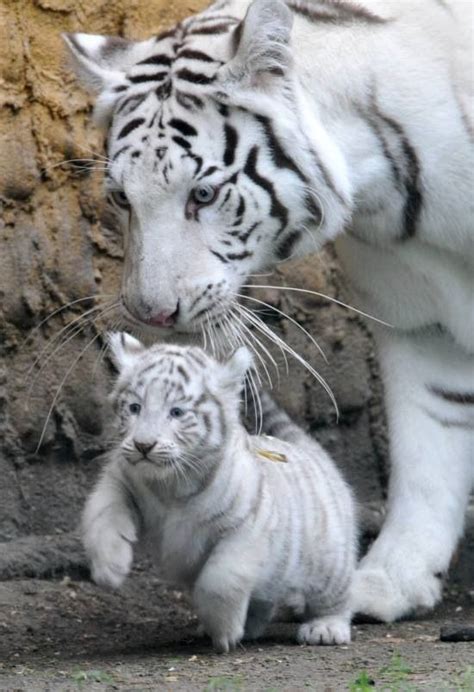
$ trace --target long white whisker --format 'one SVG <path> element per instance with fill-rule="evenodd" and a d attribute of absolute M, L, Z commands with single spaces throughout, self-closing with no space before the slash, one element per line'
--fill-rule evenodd
<path fill-rule="evenodd" d="M 285 366 L 285 372 L 287 376 L 289 373 L 289 365 L 286 352 L 277 341 L 276 343 L 272 335 L 274 334 L 261 319 L 256 313 L 256 312 L 241 304 L 237 304 L 240 313 L 248 319 L 255 327 L 257 329 L 273 343 L 278 347 L 283 358 Z M 263 332 L 262 329 L 267 329 L 268 333 Z"/>
<path fill-rule="evenodd" d="M 326 363 L 328 363 L 328 359 L 322 349 L 312 335 L 301 325 L 293 318 L 277 308 L 259 299 L 255 298 L 251 296 L 247 296 L 236 294 L 236 296 L 242 299 L 247 299 L 262 305 L 276 312 L 282 316 L 287 319 L 299 329 L 310 339 L 313 344 L 321 354 Z"/>
<path fill-rule="evenodd" d="M 246 340 L 247 345 L 250 347 L 257 357 L 263 368 L 268 382 L 271 389 L 273 389 L 273 383 L 266 363 L 263 357 L 257 349 L 257 344 L 261 347 L 263 351 L 267 353 L 269 357 L 273 360 L 275 367 L 276 363 L 269 352 L 261 343 L 258 339 L 244 323 L 240 319 L 237 314 L 233 313 L 233 318 L 242 328 L 248 336 Z M 278 368 L 276 366 L 277 374 L 278 374 Z"/>
<path fill-rule="evenodd" d="M 316 296 L 327 300 L 367 318 L 372 320 L 386 327 L 393 328 L 393 325 L 382 320 L 333 297 L 327 295 L 316 291 L 294 287 L 282 286 L 258 285 L 243 285 L 242 288 L 251 288 L 272 289 L 286 291 L 293 291 Z"/>
<path fill-rule="evenodd" d="M 326 381 L 306 360 L 295 351 L 263 322 L 249 310 L 246 314 L 247 320 L 253 322 L 255 326 L 268 336 L 274 343 L 278 343 L 286 352 L 301 364 L 304 368 L 310 372 L 313 376 L 322 386 L 328 395 L 335 409 L 337 418 L 339 418 L 339 409 L 334 394 Z"/>
<path fill-rule="evenodd" d="M 84 354 L 101 334 L 96 334 L 80 352 L 71 365 L 62 379 L 56 391 L 45 421 L 35 452 L 38 453 L 45 435 L 47 426 L 61 391 L 67 379 L 76 366 L 77 364 Z"/>
<path fill-rule="evenodd" d="M 35 333 L 47 322 L 53 317 L 74 305 L 86 301 L 94 299 L 110 298 L 114 297 L 114 294 L 95 294 L 93 295 L 84 297 L 70 302 L 60 307 L 49 314 L 37 325 L 32 329 L 24 339 L 24 343 L 30 340 Z"/>

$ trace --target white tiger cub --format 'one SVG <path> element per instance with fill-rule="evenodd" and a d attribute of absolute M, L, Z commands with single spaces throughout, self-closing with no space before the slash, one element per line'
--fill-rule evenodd
<path fill-rule="evenodd" d="M 225 364 L 218 363 L 199 348 L 162 345 L 147 348 L 128 334 L 113 333 L 109 342 L 120 374 L 112 396 L 118 416 L 121 439 L 86 505 L 83 520 L 83 540 L 92 565 L 92 576 L 97 583 L 118 587 L 130 571 L 134 544 L 142 534 L 147 536 L 163 577 L 189 589 L 200 621 L 218 651 L 226 652 L 244 638 L 258 638 L 268 622 L 286 614 L 303 621 L 298 630 L 298 641 L 308 644 L 340 644 L 349 642 L 351 615 L 348 596 L 356 561 L 356 526 L 352 494 L 328 455 L 264 395 L 265 424 L 284 439 L 250 436 L 240 422 L 240 396 L 251 357 L 245 346 L 238 349 Z"/>

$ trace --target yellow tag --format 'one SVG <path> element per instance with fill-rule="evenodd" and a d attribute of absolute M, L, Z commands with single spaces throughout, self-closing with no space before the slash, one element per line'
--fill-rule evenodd
<path fill-rule="evenodd" d="M 286 455 L 276 452 L 268 450 L 258 448 L 254 451 L 260 456 L 271 461 L 287 463 L 288 461 Z"/>

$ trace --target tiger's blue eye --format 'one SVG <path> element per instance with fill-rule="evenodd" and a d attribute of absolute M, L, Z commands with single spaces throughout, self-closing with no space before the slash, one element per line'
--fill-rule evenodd
<path fill-rule="evenodd" d="M 178 407 L 174 407 L 170 409 L 170 416 L 173 418 L 179 418 L 183 416 L 184 414 L 184 410 Z"/>
<path fill-rule="evenodd" d="M 136 415 L 137 415 L 140 413 L 141 409 L 141 405 L 137 403 L 131 403 L 129 406 L 129 410 L 131 414 Z"/>
<path fill-rule="evenodd" d="M 218 188 L 211 185 L 201 185 L 192 190 L 192 196 L 195 202 L 199 204 L 210 204 L 215 199 L 217 194 Z"/>

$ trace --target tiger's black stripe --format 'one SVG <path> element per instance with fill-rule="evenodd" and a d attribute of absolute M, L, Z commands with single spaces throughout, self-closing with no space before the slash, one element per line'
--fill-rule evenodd
<path fill-rule="evenodd" d="M 229 23 L 223 23 L 215 24 L 211 26 L 207 26 L 197 27 L 189 32 L 189 35 L 205 35 L 220 34 L 228 32 L 235 24 L 235 22 Z"/>
<path fill-rule="evenodd" d="M 249 257 L 253 256 L 253 252 L 248 250 L 245 250 L 240 253 L 227 253 L 226 256 L 228 260 L 242 260 L 248 257 Z"/>
<path fill-rule="evenodd" d="M 166 55 L 162 54 L 156 54 L 145 59 L 137 63 L 139 65 L 158 65 L 171 66 L 172 62 L 172 58 Z"/>
<path fill-rule="evenodd" d="M 159 81 L 164 78 L 169 76 L 168 71 L 160 71 L 160 72 L 149 74 L 143 74 L 132 76 L 127 77 L 131 82 L 135 84 L 153 81 Z"/>
<path fill-rule="evenodd" d="M 183 148 L 187 150 L 191 148 L 191 144 L 181 136 L 173 136 L 172 138 L 174 142 Z"/>
<path fill-rule="evenodd" d="M 126 98 L 124 100 L 119 106 L 116 111 L 117 115 L 124 112 L 128 105 L 131 105 L 126 114 L 127 115 L 133 112 L 136 108 L 142 104 L 149 94 L 147 93 L 140 95 L 133 95 Z"/>
<path fill-rule="evenodd" d="M 270 118 L 260 115 L 255 115 L 256 119 L 260 124 L 263 127 L 269 148 L 275 165 L 280 168 L 287 168 L 297 175 L 299 179 L 306 183 L 308 182 L 307 178 L 299 168 L 292 158 L 285 152 L 273 129 Z"/>
<path fill-rule="evenodd" d="M 405 205 L 403 214 L 404 220 L 404 228 L 401 240 L 406 240 L 413 237 L 416 233 L 417 227 L 423 204 L 423 197 L 420 188 L 420 178 L 421 170 L 419 161 L 415 150 L 401 125 L 392 118 L 382 113 L 379 109 L 374 99 L 373 104 L 374 114 L 383 122 L 398 136 L 406 161 L 407 170 L 404 182 L 406 197 Z"/>
<path fill-rule="evenodd" d="M 189 104 L 192 104 L 192 107 L 198 110 L 204 109 L 204 102 L 198 96 L 177 90 L 176 89 L 175 95 L 177 102 L 184 108 L 188 110 L 192 110 Z"/>
<path fill-rule="evenodd" d="M 112 160 L 116 160 L 120 155 L 126 151 L 131 148 L 131 145 L 126 145 L 121 148 L 113 155 Z"/>
<path fill-rule="evenodd" d="M 200 175 L 199 180 L 203 180 L 202 179 L 211 175 L 216 171 L 219 169 L 215 166 L 210 166 Z"/>
<path fill-rule="evenodd" d="M 237 130 L 231 125 L 225 122 L 224 130 L 225 144 L 225 148 L 223 157 L 224 165 L 229 166 L 233 164 L 235 159 L 236 148 L 237 148 L 239 139 Z"/>
<path fill-rule="evenodd" d="M 281 227 L 278 233 L 281 233 L 288 223 L 288 210 L 280 201 L 277 196 L 272 182 L 259 174 L 256 167 L 259 150 L 258 146 L 254 144 L 249 153 L 244 168 L 244 173 L 257 185 L 264 189 L 270 197 L 271 201 L 271 205 L 270 214 L 274 217 L 280 219 Z"/>
<path fill-rule="evenodd" d="M 176 75 L 179 79 L 193 83 L 205 85 L 213 82 L 215 78 L 214 76 L 210 77 L 206 75 L 201 73 L 197 73 L 192 71 L 187 68 L 183 68 L 177 71 Z"/>
<path fill-rule="evenodd" d="M 465 405 L 474 405 L 474 392 L 457 392 L 446 390 L 442 388 L 435 386 L 430 386 L 429 389 L 432 393 L 448 402 L 456 404 Z"/>
<path fill-rule="evenodd" d="M 179 131 L 185 136 L 195 136 L 198 134 L 196 129 L 190 124 L 178 118 L 172 118 L 168 123 L 170 126 Z"/>
<path fill-rule="evenodd" d="M 145 122 L 145 118 L 137 118 L 128 122 L 120 131 L 116 139 L 120 139 L 126 136 L 131 132 L 141 125 Z"/>
<path fill-rule="evenodd" d="M 241 242 L 246 243 L 248 239 L 256 229 L 258 227 L 262 224 L 259 220 L 250 226 L 250 227 L 247 231 L 243 232 L 235 232 Z M 234 232 L 231 232 L 231 235 L 234 235 Z"/>
<path fill-rule="evenodd" d="M 211 250 L 211 253 L 215 255 L 221 262 L 225 263 L 229 263 L 229 260 L 219 253 L 217 251 Z"/>
<path fill-rule="evenodd" d="M 320 22 L 343 23 L 357 21 L 362 21 L 371 24 L 384 24 L 388 21 L 357 3 L 350 2 L 349 0 L 337 0 L 337 3 L 332 0 L 319 0 L 310 6 L 305 2 L 300 2 L 297 0 L 289 0 L 288 4 L 292 11 L 303 16 L 310 21 L 315 22 Z"/>
<path fill-rule="evenodd" d="M 185 58 L 194 60 L 198 60 L 204 62 L 219 62 L 221 61 L 216 61 L 210 56 L 202 51 L 186 48 L 179 51 L 176 58 Z"/>
<path fill-rule="evenodd" d="M 279 259 L 282 260 L 288 259 L 291 255 L 294 247 L 300 239 L 302 235 L 301 231 L 296 229 L 290 232 L 282 241 L 278 246 L 276 250 L 276 254 Z"/>

